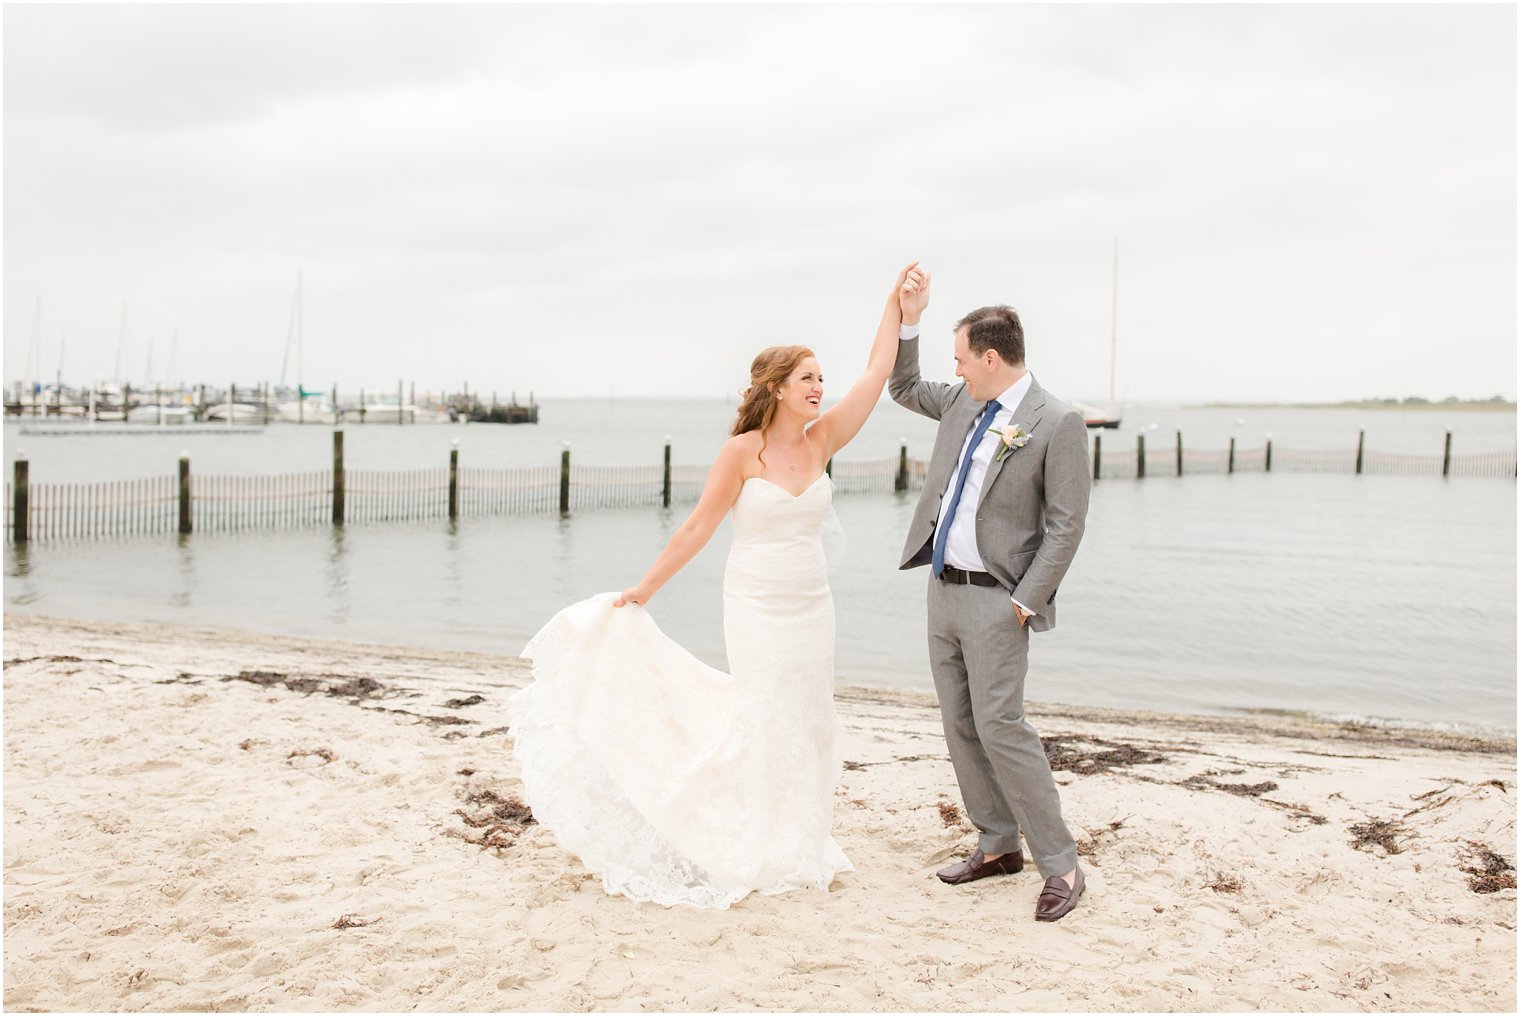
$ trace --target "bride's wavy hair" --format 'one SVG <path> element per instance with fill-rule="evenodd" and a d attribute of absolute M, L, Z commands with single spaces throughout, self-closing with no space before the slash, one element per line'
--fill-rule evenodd
<path fill-rule="evenodd" d="M 755 430 L 762 430 L 761 462 L 765 445 L 763 431 L 774 419 L 776 408 L 775 389 L 787 380 L 803 359 L 816 355 L 810 348 L 798 345 L 768 347 L 755 357 L 751 365 L 749 386 L 741 391 L 742 398 L 731 433 L 734 437 Z"/>

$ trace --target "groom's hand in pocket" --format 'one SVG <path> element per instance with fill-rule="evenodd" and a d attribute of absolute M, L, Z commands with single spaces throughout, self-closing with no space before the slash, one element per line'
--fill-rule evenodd
<path fill-rule="evenodd" d="M 1016 602 L 1013 607 L 1016 616 L 1020 627 L 1026 626 L 1028 620 L 1032 615 L 1023 610 Z"/>

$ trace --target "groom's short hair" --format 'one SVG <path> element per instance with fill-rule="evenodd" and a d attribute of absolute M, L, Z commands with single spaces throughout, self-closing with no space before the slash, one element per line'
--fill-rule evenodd
<path fill-rule="evenodd" d="M 1004 362 L 1011 365 L 1023 365 L 1025 357 L 1024 335 L 1021 322 L 1015 309 L 1004 304 L 975 309 L 957 322 L 956 331 L 966 327 L 968 345 L 973 352 L 979 355 L 990 349 L 995 350 Z"/>

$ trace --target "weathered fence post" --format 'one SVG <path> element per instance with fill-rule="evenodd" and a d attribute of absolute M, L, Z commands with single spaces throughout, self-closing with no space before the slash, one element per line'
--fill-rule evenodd
<path fill-rule="evenodd" d="M 895 492 L 904 492 L 908 490 L 908 461 L 907 438 L 900 438 L 900 451 L 897 472 L 894 487 Z"/>
<path fill-rule="evenodd" d="M 1099 480 L 1101 475 L 1101 457 L 1102 453 L 1101 444 L 1101 432 L 1095 432 L 1093 438 L 1093 449 L 1092 456 L 1093 468 L 1092 477 L 1094 481 Z"/>
<path fill-rule="evenodd" d="M 451 520 L 457 519 L 458 510 L 458 438 L 451 440 L 448 498 L 448 515 Z"/>
<path fill-rule="evenodd" d="M 1183 474 L 1183 439 L 1180 430 L 1176 433 L 1176 475 L 1180 478 Z"/>
<path fill-rule="evenodd" d="M 1364 470 L 1364 459 L 1365 429 L 1360 429 L 1359 434 L 1355 467 L 1355 471 L 1356 475 L 1362 475 Z"/>
<path fill-rule="evenodd" d="M 27 543 L 29 536 L 29 465 L 24 451 L 18 451 L 13 470 L 13 543 L 22 544 Z"/>
<path fill-rule="evenodd" d="M 667 509 L 671 506 L 672 492 L 671 438 L 668 434 L 665 438 L 663 454 L 664 458 L 663 465 L 662 506 Z"/>
<path fill-rule="evenodd" d="M 1452 452 L 1452 432 L 1448 429 L 1445 433 L 1445 438 L 1442 473 L 1443 478 L 1449 477 L 1451 464 Z"/>
<path fill-rule="evenodd" d="M 570 442 L 565 440 L 561 461 L 559 501 L 561 517 L 568 517 L 570 509 L 570 465 L 571 459 Z"/>
<path fill-rule="evenodd" d="M 1233 435 L 1230 439 L 1228 456 L 1227 473 L 1232 475 L 1235 470 L 1236 444 L 1236 439 Z"/>
<path fill-rule="evenodd" d="M 343 461 L 343 432 L 340 427 L 333 432 L 333 472 L 332 495 L 332 520 L 335 525 L 343 525 L 345 520 L 345 473 Z"/>
<path fill-rule="evenodd" d="M 187 450 L 179 457 L 179 506 L 178 533 L 183 534 L 192 533 L 191 495 L 190 462 Z"/>
<path fill-rule="evenodd" d="M 1145 450 L 1145 437 L 1143 433 L 1137 434 L 1137 478 L 1145 478 L 1146 457 Z"/>
<path fill-rule="evenodd" d="M 1265 448 L 1265 472 L 1271 472 L 1272 464 L 1272 451 L 1273 443 L 1270 435 L 1268 435 Z"/>

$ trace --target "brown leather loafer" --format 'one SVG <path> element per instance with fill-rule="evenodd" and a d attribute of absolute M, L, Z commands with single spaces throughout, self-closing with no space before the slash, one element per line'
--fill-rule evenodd
<path fill-rule="evenodd" d="M 1021 850 L 1017 850 L 1003 854 L 994 860 L 988 861 L 982 851 L 978 848 L 965 860 L 940 870 L 936 874 L 943 882 L 954 885 L 966 883 L 994 875 L 1017 873 L 1022 870 L 1024 864 Z"/>
<path fill-rule="evenodd" d="M 1035 917 L 1037 921 L 1057 921 L 1075 908 L 1078 899 L 1085 888 L 1085 878 L 1079 866 L 1075 871 L 1074 884 L 1070 889 L 1061 877 L 1053 876 L 1047 880 L 1037 902 Z"/>

